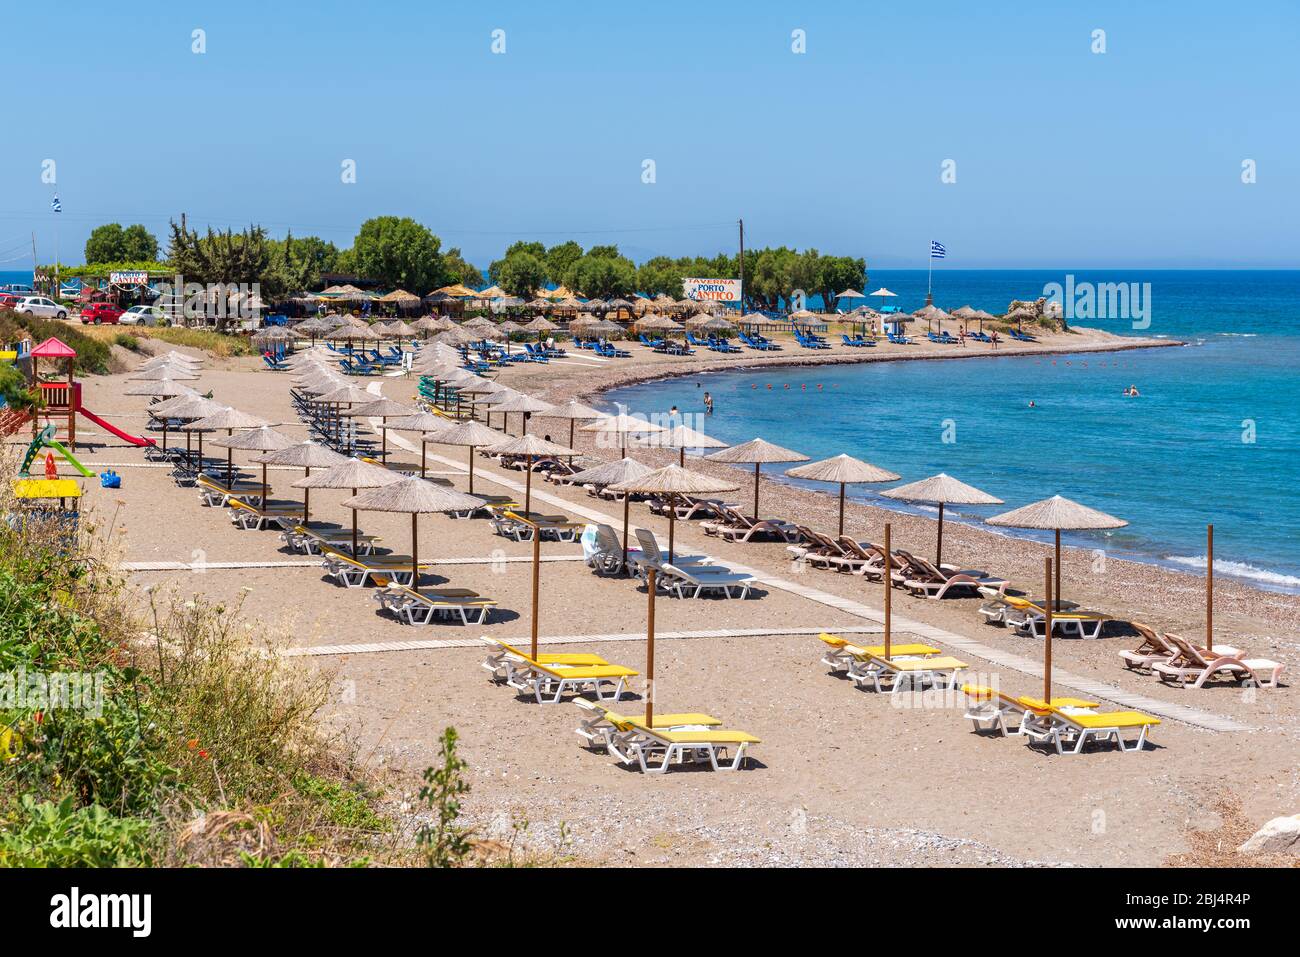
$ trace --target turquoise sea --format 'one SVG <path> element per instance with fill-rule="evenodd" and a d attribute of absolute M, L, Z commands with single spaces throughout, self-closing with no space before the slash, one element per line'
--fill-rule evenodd
<path fill-rule="evenodd" d="M 1125 271 L 1075 272 L 1075 283 L 1151 283 L 1150 327 L 1139 332 L 1120 319 L 1076 319 L 1076 325 L 1187 341 L 1186 347 L 1087 355 L 889 363 L 729 372 L 666 380 L 615 390 L 604 397 L 641 412 L 702 412 L 702 392 L 712 392 L 716 410 L 702 430 L 733 443 L 759 436 L 817 458 L 845 452 L 893 470 L 909 482 L 943 470 L 1004 499 L 1007 506 L 947 511 L 968 522 L 1057 493 L 1129 520 L 1130 526 L 1110 533 L 1079 533 L 1067 541 L 1188 570 L 1205 569 L 1205 524 L 1215 523 L 1215 572 L 1241 578 L 1261 587 L 1300 593 L 1300 271 Z M 1004 312 L 1010 298 L 1035 299 L 1048 283 L 1066 284 L 1064 271 L 942 271 L 935 275 L 935 303 L 949 310 L 968 303 L 991 312 Z M 871 289 L 884 285 L 900 295 L 894 302 L 911 311 L 924 303 L 926 273 L 922 271 L 871 272 Z M 860 485 L 851 493 L 890 508 L 906 508 Z M 1125 398 L 1122 390 L 1136 383 L 1142 397 Z M 885 345 L 876 349 L 903 352 L 906 347 Z"/>

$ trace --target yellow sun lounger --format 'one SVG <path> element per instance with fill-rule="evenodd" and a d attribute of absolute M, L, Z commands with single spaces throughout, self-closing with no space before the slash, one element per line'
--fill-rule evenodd
<path fill-rule="evenodd" d="M 377 589 L 374 596 L 381 609 L 390 612 L 400 620 L 412 625 L 432 623 L 435 615 L 446 617 L 459 617 L 462 624 L 486 624 L 497 601 L 480 595 L 470 589 L 438 586 L 417 590 L 401 585 L 391 584 L 384 588 Z"/>
<path fill-rule="evenodd" d="M 1150 729 L 1161 723 L 1158 718 L 1135 711 L 1101 712 L 1073 709 L 1045 703 L 1040 699 L 1021 697 L 1019 701 L 1029 709 L 1022 731 L 1031 744 L 1047 743 L 1054 746 L 1058 754 L 1079 754 L 1090 740 L 1112 740 L 1121 751 L 1140 751 L 1144 749 Z M 1121 732 L 1138 730 L 1137 737 L 1126 742 Z"/>
<path fill-rule="evenodd" d="M 854 662 L 863 662 L 872 656 L 885 656 L 885 649 L 883 645 L 860 645 L 834 634 L 822 632 L 817 637 L 829 647 L 821 661 L 835 671 L 851 667 Z M 890 652 L 892 656 L 922 657 L 942 655 L 941 649 L 918 643 L 891 644 Z"/>
<path fill-rule="evenodd" d="M 624 715 L 611 710 L 600 704 L 584 698 L 577 698 L 573 702 L 588 715 L 581 720 L 575 732 L 592 746 L 598 748 L 603 747 L 608 751 L 613 751 L 613 742 L 638 733 L 638 729 L 645 726 L 645 714 Z M 719 726 L 723 723 L 717 718 L 701 713 L 668 713 L 653 715 L 652 728 L 665 731 L 696 730 Z"/>
<path fill-rule="evenodd" d="M 950 656 L 936 655 L 913 657 L 902 657 L 895 651 L 892 657 L 886 659 L 883 655 L 871 655 L 863 662 L 853 662 L 848 669 L 848 675 L 860 688 L 870 684 L 875 692 L 887 690 L 891 693 L 896 693 L 904 689 L 916 690 L 928 686 L 938 689 L 955 688 L 958 674 L 969 666 L 964 662 Z M 882 689 L 881 679 L 890 678 L 889 689 Z"/>
<path fill-rule="evenodd" d="M 635 670 L 603 661 L 591 664 L 551 661 L 545 662 L 529 657 L 516 649 L 500 652 L 505 672 L 504 683 L 517 690 L 534 695 L 539 704 L 558 703 L 565 693 L 591 691 L 601 701 L 618 701 L 622 695 L 626 679 L 640 674 Z"/>
<path fill-rule="evenodd" d="M 505 682 L 510 678 L 514 665 L 521 661 L 530 660 L 528 654 L 501 640 L 481 635 L 480 640 L 493 650 L 480 666 L 492 673 L 495 679 Z M 558 653 L 539 651 L 535 660 L 542 664 L 584 666 L 610 664 L 607 660 L 598 655 L 589 653 Z"/>
<path fill-rule="evenodd" d="M 746 732 L 719 728 L 704 728 L 684 730 L 664 730 L 633 723 L 635 733 L 612 741 L 609 749 L 625 764 L 638 763 L 645 774 L 665 774 L 671 765 L 697 764 L 707 760 L 715 771 L 735 771 L 742 765 L 748 746 L 762 742 L 759 738 Z M 733 752 L 731 759 L 727 760 L 728 752 Z"/>
<path fill-rule="evenodd" d="M 961 687 L 967 698 L 967 709 L 964 717 L 972 721 L 977 732 L 996 730 L 1005 736 L 1022 734 L 1027 716 L 1032 707 L 1020 698 L 990 687 L 966 684 Z M 1099 707 L 1098 703 L 1070 697 L 1053 697 L 1052 704 L 1057 708 L 1094 710 Z"/>

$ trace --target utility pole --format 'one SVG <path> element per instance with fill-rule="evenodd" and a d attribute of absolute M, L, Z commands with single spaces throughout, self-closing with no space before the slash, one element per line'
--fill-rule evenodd
<path fill-rule="evenodd" d="M 744 253 L 744 229 L 743 218 L 738 220 L 739 234 L 739 269 L 740 291 L 740 310 L 743 317 L 744 312 L 744 263 L 743 259 Z"/>

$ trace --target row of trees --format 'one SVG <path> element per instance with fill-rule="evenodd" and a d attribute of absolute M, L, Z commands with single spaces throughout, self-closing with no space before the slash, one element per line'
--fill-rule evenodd
<path fill-rule="evenodd" d="M 141 224 L 134 224 L 124 229 L 118 222 L 95 227 L 84 246 L 85 263 L 89 265 L 128 262 L 150 262 L 156 260 L 159 248 L 158 239 Z"/>
<path fill-rule="evenodd" d="M 550 281 L 590 297 L 625 297 L 637 292 L 682 298 L 685 277 L 740 278 L 739 256 L 720 254 L 713 257 L 654 257 L 638 267 L 613 245 L 594 246 L 585 251 L 573 240 L 547 248 L 542 243 L 521 241 L 510 246 L 502 257 L 489 266 L 489 279 L 511 294 L 526 297 Z M 799 290 L 809 298 L 819 294 L 827 304 L 833 304 L 835 295 L 848 288 L 859 288 L 867 283 L 866 262 L 861 258 L 822 255 L 816 248 L 800 251 L 784 247 L 747 250 L 744 255 L 745 306 L 772 309 L 791 304 Z"/>
<path fill-rule="evenodd" d="M 340 273 L 363 276 L 388 289 L 401 288 L 420 295 L 449 284 L 481 285 L 482 273 L 455 248 L 443 250 L 440 238 L 414 219 L 384 215 L 363 222 L 350 248 L 344 249 L 318 237 L 271 239 L 260 225 L 200 235 L 182 222 L 172 222 L 168 266 L 194 282 L 257 282 L 268 301 L 285 294 L 317 286 L 323 274 Z M 638 266 L 614 245 L 583 246 L 571 240 L 548 247 L 541 242 L 517 241 L 489 266 L 488 279 L 513 295 L 527 298 L 551 282 L 591 298 L 629 297 L 636 292 L 682 297 L 684 277 L 737 278 L 742 274 L 738 256 L 655 257 Z M 866 265 L 862 258 L 822 255 L 816 248 L 800 251 L 784 247 L 746 250 L 744 257 L 746 308 L 775 309 L 790 305 L 799 291 L 832 304 L 838 291 L 867 284 Z M 96 228 L 86 246 L 87 263 L 156 260 L 159 245 L 143 226 L 110 224 Z"/>

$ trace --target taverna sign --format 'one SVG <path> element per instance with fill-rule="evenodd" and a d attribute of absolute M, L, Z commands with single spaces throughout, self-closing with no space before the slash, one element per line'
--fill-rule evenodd
<path fill-rule="evenodd" d="M 697 301 L 709 301 L 738 302 L 741 297 L 741 284 L 739 279 L 723 279 L 683 278 L 683 286 L 685 297 Z"/>

